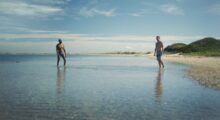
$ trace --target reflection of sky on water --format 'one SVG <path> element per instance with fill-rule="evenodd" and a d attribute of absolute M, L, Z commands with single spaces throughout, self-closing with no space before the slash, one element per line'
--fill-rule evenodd
<path fill-rule="evenodd" d="M 60 66 L 56 69 L 56 56 L 0 56 L 1 64 L 0 74 L 1 78 L 0 83 L 0 119 L 9 120 L 17 118 L 21 118 L 23 120 L 34 119 L 118 119 L 123 120 L 164 119 L 174 120 L 178 119 L 185 120 L 192 119 L 196 120 L 205 119 L 209 119 L 216 120 L 220 118 L 218 111 L 220 111 L 220 103 L 219 101 L 220 95 L 219 91 L 213 90 L 202 86 L 195 81 L 188 78 L 184 75 L 187 66 L 179 64 L 166 63 L 166 69 L 158 69 L 157 61 L 152 60 L 142 57 L 126 57 L 92 56 L 75 56 L 67 58 L 68 62 L 67 67 Z"/>
<path fill-rule="evenodd" d="M 58 95 L 62 94 L 65 86 L 65 81 L 66 67 L 62 67 L 61 69 L 61 67 L 57 67 L 57 93 Z"/>

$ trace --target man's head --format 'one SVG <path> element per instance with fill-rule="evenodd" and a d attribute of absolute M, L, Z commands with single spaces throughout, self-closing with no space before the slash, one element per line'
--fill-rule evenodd
<path fill-rule="evenodd" d="M 57 40 L 59 41 L 57 42 L 62 43 L 62 40 L 60 39 Z"/>
<path fill-rule="evenodd" d="M 156 36 L 156 40 L 159 41 L 160 41 L 160 36 Z"/>

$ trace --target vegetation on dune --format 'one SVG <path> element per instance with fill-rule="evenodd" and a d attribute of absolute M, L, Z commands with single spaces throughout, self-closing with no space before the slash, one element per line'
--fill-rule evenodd
<path fill-rule="evenodd" d="M 220 40 L 216 40 L 218 39 L 207 37 L 209 38 L 205 38 L 191 43 L 187 45 L 182 43 L 178 43 L 168 46 L 164 49 L 166 52 L 175 53 L 181 53 L 191 55 L 208 56 L 220 56 Z"/>
<path fill-rule="evenodd" d="M 187 45 L 183 43 L 176 43 L 171 45 L 170 45 L 165 48 L 164 51 L 169 52 L 174 52 L 172 53 L 180 52 L 183 50 L 181 49 L 187 46 Z"/>
<path fill-rule="evenodd" d="M 186 46 L 183 50 L 184 53 L 195 52 L 200 52 L 213 51 L 220 50 L 220 40 L 217 40 L 213 38 L 204 38 L 204 39 L 193 42 Z"/>

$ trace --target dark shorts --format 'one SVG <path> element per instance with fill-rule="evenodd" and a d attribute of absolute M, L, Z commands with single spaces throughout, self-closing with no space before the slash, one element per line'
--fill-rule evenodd
<path fill-rule="evenodd" d="M 158 61 L 161 60 L 162 53 L 161 52 L 157 52 L 156 56 Z"/>
<path fill-rule="evenodd" d="M 64 53 L 62 52 L 58 52 L 57 55 L 57 57 L 61 57 L 59 56 L 64 57 Z"/>

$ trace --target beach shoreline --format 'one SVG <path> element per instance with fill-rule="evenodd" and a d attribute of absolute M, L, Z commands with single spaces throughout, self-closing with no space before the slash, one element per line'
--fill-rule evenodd
<path fill-rule="evenodd" d="M 212 88 L 220 90 L 220 57 L 212 57 L 196 56 L 192 56 L 176 54 L 165 54 L 164 56 L 163 54 L 162 60 L 172 62 L 183 64 L 190 65 L 189 69 L 187 71 L 187 75 L 193 79 L 198 81 L 201 84 L 210 88 Z M 155 59 L 155 58 L 152 54 L 150 54 L 146 56 L 151 59 Z"/>
<path fill-rule="evenodd" d="M 199 56 L 195 56 L 176 54 L 165 54 L 162 56 L 162 60 L 165 61 L 173 62 L 183 64 L 189 65 L 189 69 L 187 69 L 187 75 L 193 79 L 198 81 L 201 84 L 210 88 L 212 88 L 220 90 L 220 57 L 211 57 Z M 88 56 L 117 56 L 115 57 L 120 56 L 139 57 L 146 57 L 150 59 L 154 59 L 155 61 L 155 57 L 152 53 L 148 54 L 141 53 L 137 54 L 109 54 L 103 53 L 101 54 L 82 54 Z"/>

